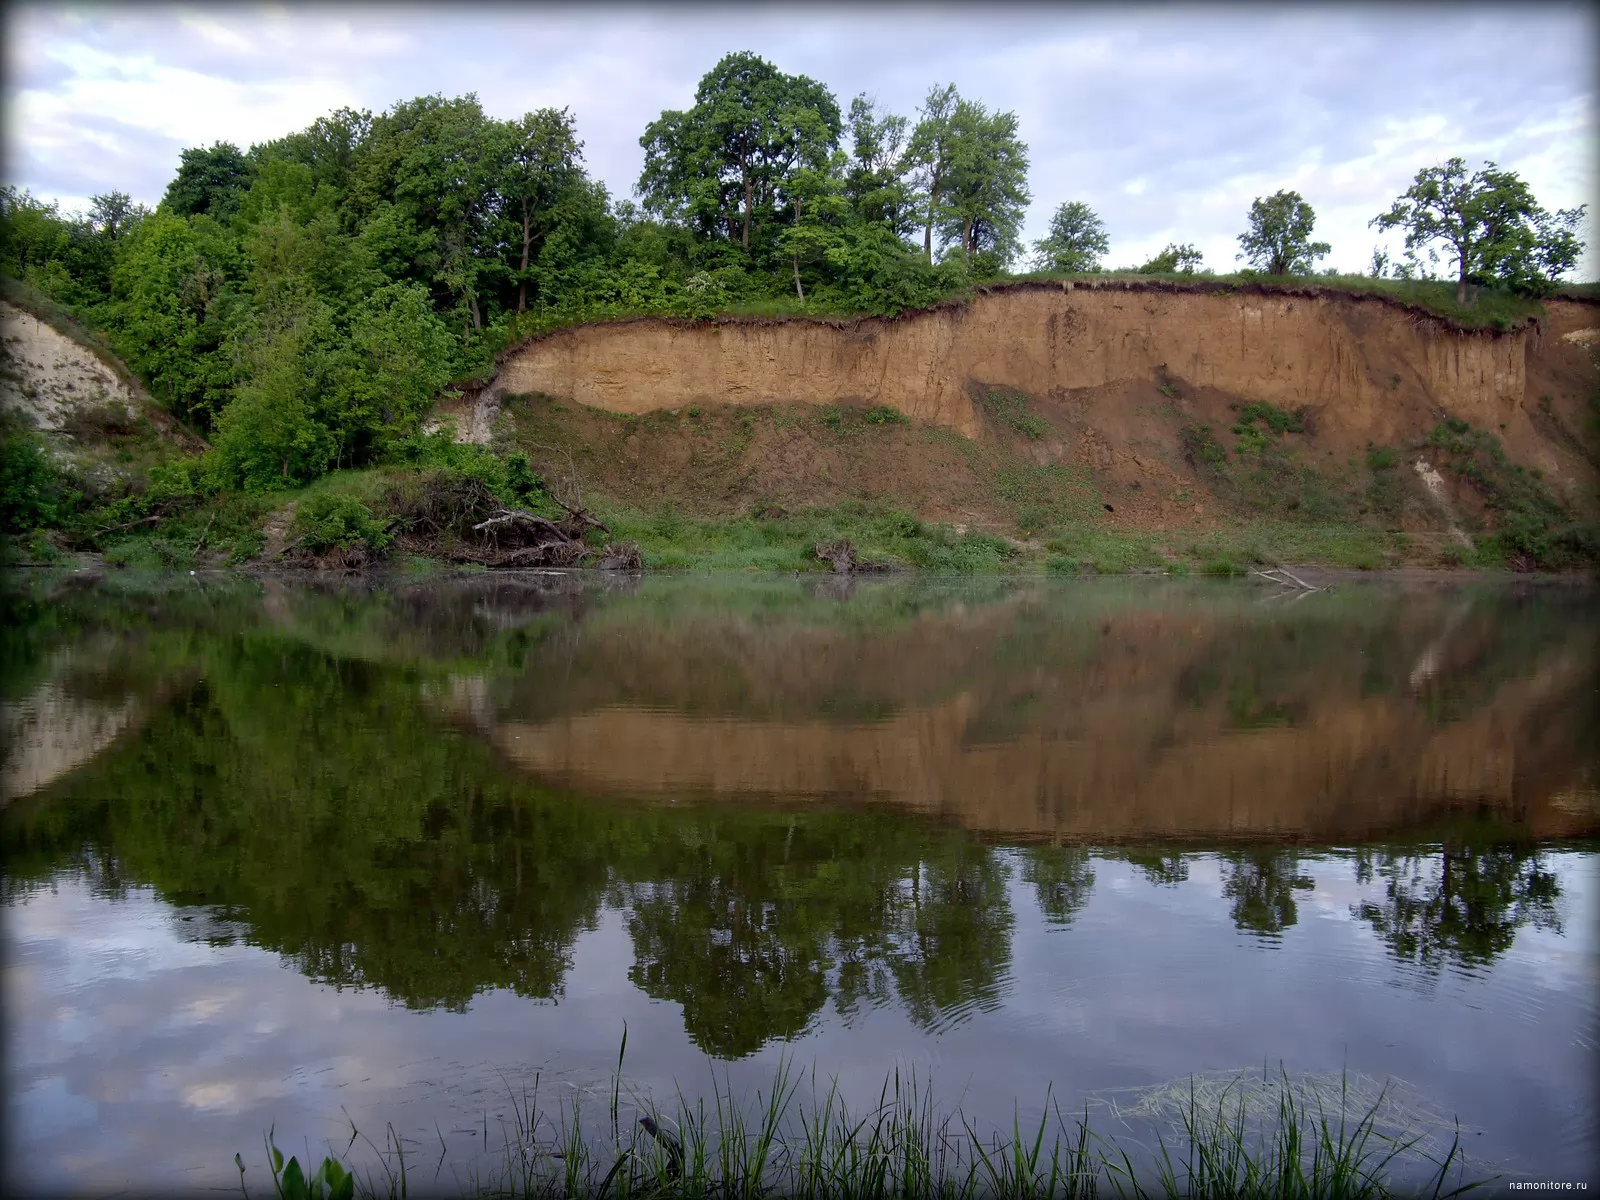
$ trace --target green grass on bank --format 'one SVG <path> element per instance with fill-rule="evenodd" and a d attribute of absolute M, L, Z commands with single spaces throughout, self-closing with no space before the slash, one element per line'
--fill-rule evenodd
<path fill-rule="evenodd" d="M 603 1113 L 587 1113 L 578 1098 L 552 1112 L 540 1107 L 539 1090 L 507 1095 L 511 1116 L 501 1124 L 498 1167 L 476 1170 L 458 1185 L 460 1195 L 479 1197 L 739 1197 L 940 1198 L 1212 1197 L 1371 1200 L 1395 1195 L 1453 1197 L 1484 1183 L 1468 1179 L 1458 1130 L 1405 1108 L 1386 1084 L 1375 1088 L 1346 1074 L 1333 1079 L 1265 1071 L 1149 1089 L 1130 1105 L 1150 1128 L 1144 1137 L 1113 1115 L 1123 1134 L 1099 1132 L 1089 1111 L 1068 1115 L 1048 1095 L 1037 1122 L 1014 1113 L 1009 1129 L 980 1132 L 962 1111 L 941 1112 L 927 1083 L 896 1070 L 884 1083 L 876 1104 L 852 1110 L 833 1083 L 824 1089 L 780 1063 L 771 1086 L 748 1106 L 715 1081 L 710 1103 L 678 1096 L 669 1111 L 639 1099 L 623 1085 L 620 1057 Z M 391 1125 L 380 1145 L 353 1125 L 344 1153 L 327 1156 L 309 1177 L 295 1157 L 285 1162 L 272 1130 L 266 1138 L 267 1177 L 280 1200 L 405 1196 L 431 1177 L 420 1150 L 409 1150 Z M 235 1156 L 245 1197 L 263 1172 Z M 485 1150 L 495 1157 L 485 1121 Z"/>
<path fill-rule="evenodd" d="M 1159 286 L 1226 296 L 1247 288 L 1300 294 L 1312 289 L 1375 296 L 1436 316 L 1465 329 L 1509 330 L 1546 312 L 1538 298 L 1498 289 L 1471 287 L 1466 305 L 1457 304 L 1455 282 L 1443 280 L 1395 280 L 1356 275 L 1265 276 L 1246 271 L 1226 274 L 1165 274 L 1104 271 L 1090 274 L 1030 273 L 981 279 L 952 290 L 919 307 L 876 314 L 826 299 L 779 295 L 698 310 L 678 304 L 666 307 L 643 307 L 612 304 L 555 309 L 523 314 L 508 327 L 503 345 L 510 346 L 528 338 L 585 324 L 655 318 L 699 320 L 808 318 L 832 320 L 856 320 L 874 316 L 902 318 L 930 309 L 970 302 L 975 296 L 1033 284 L 1070 282 L 1090 286 Z M 1560 293 L 1578 299 L 1600 294 L 1600 285 L 1568 285 Z"/>

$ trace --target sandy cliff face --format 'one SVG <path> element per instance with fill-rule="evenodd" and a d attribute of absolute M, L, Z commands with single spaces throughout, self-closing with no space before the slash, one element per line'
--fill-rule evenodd
<path fill-rule="evenodd" d="M 1532 425 L 1527 407 L 1537 396 L 1594 370 L 1586 354 L 1600 326 L 1600 306 L 1553 301 L 1546 330 L 1471 334 L 1385 301 L 1342 293 L 1209 292 L 1066 284 L 1019 286 L 979 295 L 970 305 L 911 314 L 899 320 L 678 323 L 650 320 L 577 328 L 533 340 L 506 356 L 492 390 L 498 396 L 543 392 L 614 412 L 634 413 L 692 405 L 885 404 L 915 418 L 976 435 L 981 423 L 968 391 L 974 381 L 1047 398 L 1151 378 L 1312 411 L 1320 428 L 1343 444 L 1390 443 L 1427 427 L 1443 412 L 1501 434 L 1516 454 L 1559 476 L 1574 467 Z"/>
<path fill-rule="evenodd" d="M 0 408 L 17 410 L 26 414 L 41 430 L 56 431 L 77 411 L 108 404 L 118 404 L 131 415 L 139 411 L 140 399 L 118 374 L 89 350 L 31 314 L 8 303 L 0 302 Z"/>

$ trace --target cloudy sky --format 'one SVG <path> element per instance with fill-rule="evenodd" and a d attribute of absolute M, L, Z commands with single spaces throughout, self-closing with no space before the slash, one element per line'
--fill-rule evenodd
<path fill-rule="evenodd" d="M 401 7 L 54 5 L 6 9 L 5 178 L 71 208 L 113 187 L 154 204 L 176 167 L 180 148 L 225 139 L 243 146 L 287 132 L 342 104 L 377 111 L 411 95 L 476 92 L 490 114 L 507 118 L 546 104 L 573 108 L 590 168 L 618 198 L 630 195 L 642 162 L 639 133 L 662 109 L 688 107 L 698 80 L 724 52 L 752 49 L 785 70 L 823 80 L 842 101 L 866 91 L 891 111 L 912 114 L 932 83 L 954 81 L 963 94 L 1018 113 L 1032 161 L 1028 240 L 1040 236 L 1060 201 L 1081 198 L 1101 213 L 1111 234 L 1111 265 L 1137 263 L 1173 240 L 1197 243 L 1210 267 L 1230 270 L 1251 199 L 1285 187 L 1300 191 L 1318 212 L 1317 234 L 1334 247 L 1324 264 L 1363 271 L 1379 238 L 1366 224 L 1424 167 L 1456 154 L 1521 171 L 1547 208 L 1591 203 L 1600 187 L 1596 108 L 1596 8 L 1580 5 L 1236 6 L 883 6 L 861 9 L 802 5 Z M 1600 279 L 1600 252 L 1589 250 L 1576 276 Z"/>

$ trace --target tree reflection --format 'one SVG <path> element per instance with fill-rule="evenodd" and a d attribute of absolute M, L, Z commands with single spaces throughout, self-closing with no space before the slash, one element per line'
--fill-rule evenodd
<path fill-rule="evenodd" d="M 1049 923 L 1068 925 L 1075 914 L 1088 900 L 1095 880 L 1090 852 L 1081 844 L 1056 847 L 1029 847 L 1022 852 L 1022 879 L 1033 886 L 1041 912 Z"/>
<path fill-rule="evenodd" d="M 1469 969 L 1486 965 L 1511 948 L 1517 930 L 1525 925 L 1561 932 L 1558 903 L 1561 893 L 1556 876 L 1545 868 L 1538 850 L 1513 845 L 1469 846 L 1446 844 L 1439 853 L 1378 851 L 1365 852 L 1357 860 L 1357 881 L 1366 883 L 1380 877 L 1384 882 L 1384 899 L 1350 906 L 1352 915 L 1372 926 L 1394 957 L 1436 972 L 1447 961 Z"/>
<path fill-rule="evenodd" d="M 1227 852 L 1221 856 L 1227 873 L 1222 894 L 1232 902 L 1231 915 L 1237 929 L 1267 938 L 1276 938 L 1287 928 L 1297 923 L 1297 905 L 1293 893 L 1314 887 L 1314 880 L 1300 872 L 1299 856 L 1294 852 L 1272 849 L 1253 849 L 1243 852 Z"/>

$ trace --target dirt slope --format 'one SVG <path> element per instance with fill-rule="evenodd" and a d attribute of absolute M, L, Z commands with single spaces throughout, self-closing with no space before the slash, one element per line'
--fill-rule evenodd
<path fill-rule="evenodd" d="M 142 409 L 142 398 L 117 371 L 89 350 L 31 313 L 0 300 L 0 408 L 25 413 L 41 431 L 58 432 L 72 425 L 75 416 L 110 405 L 117 406 L 129 420 Z"/>
<path fill-rule="evenodd" d="M 576 328 L 534 339 L 506 354 L 482 403 L 539 392 L 612 412 L 631 414 L 712 405 L 884 405 L 923 422 L 977 438 L 985 424 L 972 384 L 1010 389 L 1086 418 L 1119 464 L 1151 430 L 1129 410 L 1143 392 L 1161 386 L 1189 402 L 1183 416 L 1227 421 L 1229 403 L 1260 401 L 1307 413 L 1323 452 L 1341 460 L 1372 444 L 1395 445 L 1415 440 L 1446 415 L 1500 435 L 1514 459 L 1543 472 L 1553 487 L 1577 499 L 1595 479 L 1594 451 L 1583 436 L 1586 404 L 1595 387 L 1600 305 L 1552 300 L 1545 323 L 1506 333 L 1464 331 L 1384 298 L 1323 289 L 1200 291 L 1165 285 L 1018 284 L 981 294 L 968 305 L 848 323 L 806 320 L 633 321 Z"/>

